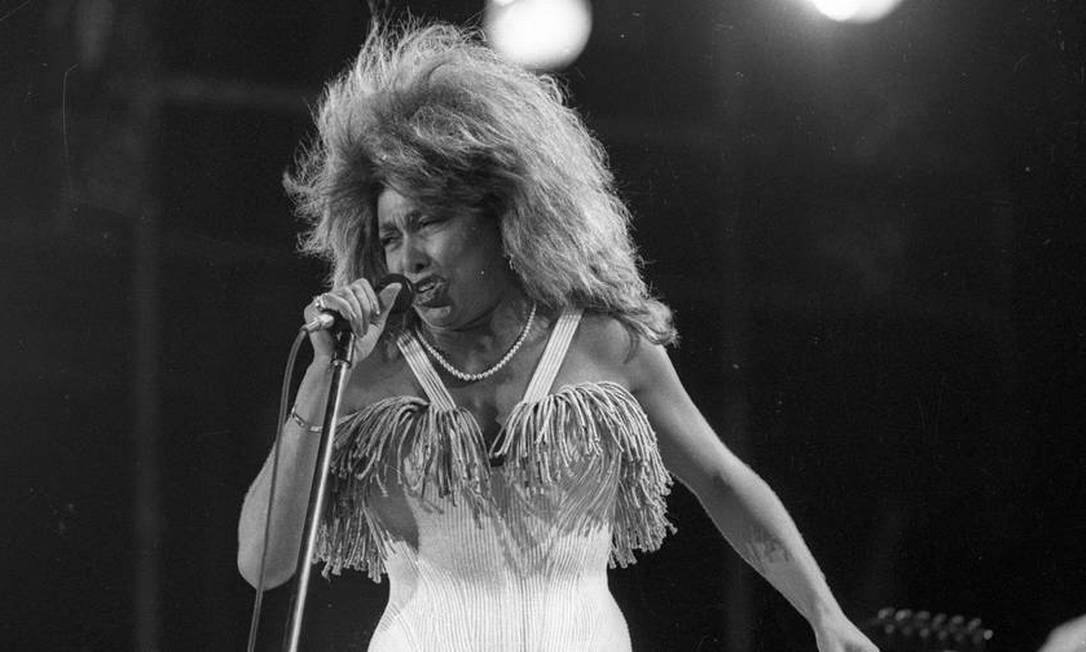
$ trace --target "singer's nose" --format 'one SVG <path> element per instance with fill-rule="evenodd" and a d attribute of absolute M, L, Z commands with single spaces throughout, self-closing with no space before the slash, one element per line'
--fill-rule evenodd
<path fill-rule="evenodd" d="M 412 277 L 416 277 L 426 270 L 430 263 L 430 258 L 419 239 L 412 235 L 404 235 L 402 244 L 394 260 L 390 261 L 388 267 L 390 272 Z"/>

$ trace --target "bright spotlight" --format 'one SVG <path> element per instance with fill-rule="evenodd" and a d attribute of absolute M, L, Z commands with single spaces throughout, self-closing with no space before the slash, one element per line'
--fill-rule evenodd
<path fill-rule="evenodd" d="M 836 21 L 861 23 L 879 20 L 887 15 L 900 4 L 902 0 L 811 0 L 815 7 L 824 15 Z"/>
<path fill-rule="evenodd" d="M 591 29 L 591 11 L 587 0 L 487 0 L 484 28 L 490 44 L 499 54 L 523 67 L 535 70 L 556 70 L 567 66 L 578 57 L 586 45 Z"/>

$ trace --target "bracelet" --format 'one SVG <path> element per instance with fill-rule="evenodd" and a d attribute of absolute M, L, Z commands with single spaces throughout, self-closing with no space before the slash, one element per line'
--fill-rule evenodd
<path fill-rule="evenodd" d="M 320 433 L 322 430 L 322 426 L 318 425 L 313 425 L 300 416 L 295 409 L 292 408 L 290 415 L 290 419 L 307 431 L 313 433 Z"/>

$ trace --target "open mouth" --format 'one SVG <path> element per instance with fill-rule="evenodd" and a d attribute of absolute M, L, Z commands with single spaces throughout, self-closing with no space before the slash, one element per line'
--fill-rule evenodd
<path fill-rule="evenodd" d="M 437 277 L 430 276 L 422 279 L 415 283 L 415 293 L 414 304 L 422 306 L 427 306 L 432 305 L 444 295 L 445 282 Z"/>

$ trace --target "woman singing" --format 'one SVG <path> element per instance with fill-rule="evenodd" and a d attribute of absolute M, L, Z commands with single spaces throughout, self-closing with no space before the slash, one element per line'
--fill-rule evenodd
<path fill-rule="evenodd" d="M 563 100 L 555 82 L 504 62 L 472 36 L 447 25 L 372 34 L 353 65 L 329 85 L 319 108 L 318 137 L 285 183 L 311 224 L 304 250 L 327 258 L 333 269 L 329 288 L 303 310 L 307 322 L 322 308 L 342 314 L 357 336 L 355 358 L 344 396 L 345 417 L 337 427 L 328 510 L 323 517 L 318 557 L 332 574 L 347 567 L 390 578 L 389 602 L 370 642 L 370 651 L 618 651 L 631 649 L 627 625 L 608 589 L 607 568 L 633 563 L 635 551 L 655 551 L 671 529 L 664 501 L 674 476 L 693 491 L 728 542 L 808 619 L 822 652 L 868 652 L 876 649 L 844 615 L 790 517 L 771 489 L 719 440 L 684 390 L 664 348 L 676 340 L 669 309 L 648 293 L 628 231 L 629 214 L 615 193 L 601 147 Z M 268 585 L 282 584 L 293 574 L 316 456 L 332 347 L 325 331 L 311 335 L 315 354 L 284 432 L 265 577 Z M 271 470 L 269 458 L 246 496 L 239 524 L 239 569 L 249 583 L 258 584 Z M 372 283 L 390 272 L 410 278 L 417 292 L 406 316 L 389 317 L 399 284 L 375 293 Z"/>

